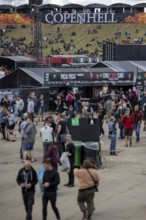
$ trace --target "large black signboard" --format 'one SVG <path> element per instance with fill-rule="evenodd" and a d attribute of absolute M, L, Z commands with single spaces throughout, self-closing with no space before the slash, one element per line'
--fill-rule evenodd
<path fill-rule="evenodd" d="M 97 118 L 95 119 L 89 118 L 91 119 L 85 118 L 72 118 L 74 119 L 69 119 L 68 125 L 70 133 L 72 136 L 73 141 L 91 142 L 99 142 L 99 123 Z"/>
<path fill-rule="evenodd" d="M 144 85 L 143 80 L 137 80 L 136 83 L 136 89 L 142 91 L 144 90 Z"/>
<path fill-rule="evenodd" d="M 136 87 L 138 90 L 142 90 L 140 91 L 146 90 L 146 72 L 138 72 L 137 74 Z"/>
<path fill-rule="evenodd" d="M 102 73 L 90 72 L 84 72 L 78 73 L 76 72 L 72 73 L 66 72 L 68 73 L 51 73 L 47 72 L 45 73 L 44 74 L 44 84 L 51 84 L 64 83 L 68 81 L 72 83 L 84 82 L 107 81 L 133 81 L 133 72 L 112 72 L 108 73 L 106 72 Z"/>
<path fill-rule="evenodd" d="M 59 23 L 68 24 L 68 23 L 75 24 L 85 24 L 110 23 L 133 23 L 134 21 L 134 19 L 135 13 L 45 13 L 47 14 L 42 14 L 42 22 L 44 23 L 48 23 L 53 24 L 51 23 L 56 23 L 61 24 Z"/>
<path fill-rule="evenodd" d="M 132 13 L 128 12 L 122 13 L 109 13 L 111 12 L 105 13 L 86 13 L 88 12 L 82 13 L 84 12 L 78 13 L 50 13 L 48 8 L 48 12 L 40 14 L 40 18 L 42 22 L 42 23 L 51 24 L 107 24 L 114 23 L 112 24 L 118 23 L 122 23 L 145 24 L 146 20 L 146 13 Z M 0 14 L 0 22 L 3 24 L 30 24 L 34 22 L 34 15 L 33 13 L 31 14 Z M 40 5 L 42 1 L 43 0 L 30 0 L 29 3 L 35 5 Z"/>

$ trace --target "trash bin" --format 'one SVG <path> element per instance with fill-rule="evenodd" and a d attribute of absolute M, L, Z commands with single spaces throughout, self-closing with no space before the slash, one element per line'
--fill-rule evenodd
<path fill-rule="evenodd" d="M 85 142 L 87 143 L 82 143 L 81 152 L 81 162 L 82 164 L 84 160 L 87 159 L 91 159 L 95 161 L 96 162 L 97 162 L 99 150 L 99 143 L 97 142 Z"/>
<path fill-rule="evenodd" d="M 73 142 L 75 146 L 75 159 L 74 166 L 80 166 L 81 164 L 81 143 L 83 142 L 79 141 L 73 141 Z"/>

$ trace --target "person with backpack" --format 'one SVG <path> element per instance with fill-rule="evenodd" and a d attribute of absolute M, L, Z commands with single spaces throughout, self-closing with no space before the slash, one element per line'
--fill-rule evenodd
<path fill-rule="evenodd" d="M 67 104 L 68 107 L 73 104 L 73 95 L 71 91 L 68 91 L 66 98 Z"/>

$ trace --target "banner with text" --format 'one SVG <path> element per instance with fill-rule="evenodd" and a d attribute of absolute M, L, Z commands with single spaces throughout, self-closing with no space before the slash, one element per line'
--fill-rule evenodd
<path fill-rule="evenodd" d="M 45 73 L 44 74 L 44 84 L 57 84 L 58 82 L 62 83 L 66 82 L 75 83 L 83 82 L 82 83 L 86 82 L 90 82 L 107 81 L 115 81 L 113 82 L 122 81 L 133 81 L 133 72 L 113 72 L 103 73 L 89 72 L 71 73 L 51 73 L 47 72 Z"/>
<path fill-rule="evenodd" d="M 85 13 L 87 12 L 79 13 L 51 13 L 47 12 L 43 13 L 39 12 L 40 13 L 39 17 L 42 22 L 42 23 L 49 24 L 103 24 L 114 23 L 112 24 L 119 23 L 130 23 L 137 24 L 135 23 L 141 24 L 145 24 L 146 22 L 146 13 L 136 13 L 132 12 L 118 13 Z M 34 23 L 35 17 L 35 12 L 32 13 L 34 14 L 0 14 L 0 24 L 30 24 Z"/>

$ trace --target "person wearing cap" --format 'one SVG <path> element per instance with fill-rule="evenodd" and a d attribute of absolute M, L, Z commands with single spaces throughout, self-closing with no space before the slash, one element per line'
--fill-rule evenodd
<path fill-rule="evenodd" d="M 130 114 L 130 113 L 129 109 L 128 112 L 127 110 L 125 114 L 122 118 L 122 121 L 124 126 L 124 130 L 125 142 L 125 147 L 132 146 L 132 134 L 134 127 L 134 122 L 133 118 Z M 129 142 L 129 146 L 128 144 Z"/>

